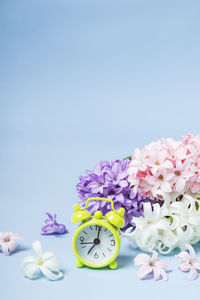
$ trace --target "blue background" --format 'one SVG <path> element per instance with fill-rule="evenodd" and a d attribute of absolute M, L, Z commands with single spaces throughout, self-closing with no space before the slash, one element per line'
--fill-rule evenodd
<path fill-rule="evenodd" d="M 199 1 L 126 0 L 122 1 L 50 0 L 1 0 L 0 5 L 0 174 L 0 198 L 1 204 L 0 231 L 13 231 L 24 235 L 25 240 L 20 243 L 19 251 L 7 258 L 0 252 L 0 294 L 2 300 L 25 299 L 95 299 L 136 299 L 186 299 L 194 297 L 199 293 L 199 279 L 193 282 L 186 281 L 187 275 L 177 270 L 178 262 L 172 256 L 162 257 L 175 270 L 169 274 L 169 282 L 136 279 L 136 270 L 132 261 L 138 251 L 131 248 L 127 241 L 123 239 L 119 260 L 119 269 L 115 271 L 103 270 L 77 269 L 74 264 L 75 258 L 71 248 L 71 240 L 77 225 L 70 225 L 73 204 L 78 200 L 75 188 L 79 175 L 84 174 L 84 169 L 91 169 L 99 160 L 112 160 L 132 154 L 135 147 L 142 147 L 153 140 L 163 137 L 171 137 L 177 139 L 189 132 L 199 134 L 200 94 L 200 36 Z M 32 254 L 31 243 L 39 238 L 45 250 L 55 250 L 65 275 L 63 281 L 51 282 L 44 278 L 32 281 L 24 278 L 21 266 L 22 257 Z M 44 237 L 39 235 L 46 211 L 58 213 L 58 220 L 65 223 L 71 233 L 61 237 Z"/>

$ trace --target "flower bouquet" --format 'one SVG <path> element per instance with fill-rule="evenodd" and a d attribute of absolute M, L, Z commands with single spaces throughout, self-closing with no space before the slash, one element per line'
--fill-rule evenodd
<path fill-rule="evenodd" d="M 179 141 L 175 141 L 170 138 L 151 143 L 141 150 L 137 149 L 132 157 L 122 160 L 116 160 L 112 162 L 106 161 L 100 161 L 92 171 L 86 171 L 86 176 L 81 176 L 80 181 L 77 185 L 78 194 L 83 205 L 89 197 L 105 197 L 113 200 L 116 208 L 125 207 L 125 226 L 123 230 L 124 234 L 141 249 L 145 251 L 157 250 L 164 254 L 169 252 L 176 248 L 185 249 L 185 245 L 197 243 L 200 239 L 200 135 L 196 136 L 188 134 Z M 92 214 L 99 209 L 105 214 L 110 210 L 110 205 L 104 202 L 92 202 L 88 208 Z"/>

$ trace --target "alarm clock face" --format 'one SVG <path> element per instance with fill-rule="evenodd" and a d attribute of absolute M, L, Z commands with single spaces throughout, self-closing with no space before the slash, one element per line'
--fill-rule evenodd
<path fill-rule="evenodd" d="M 76 249 L 79 255 L 84 261 L 94 265 L 106 265 L 107 262 L 116 254 L 117 246 L 117 242 L 114 234 L 106 227 L 98 225 L 91 225 L 86 227 L 85 227 L 81 230 L 77 236 L 76 241 Z"/>

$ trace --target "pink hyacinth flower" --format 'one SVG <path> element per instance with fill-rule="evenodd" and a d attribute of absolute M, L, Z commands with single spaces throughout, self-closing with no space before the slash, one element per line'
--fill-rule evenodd
<path fill-rule="evenodd" d="M 154 280 L 158 280 L 160 277 L 160 275 L 163 280 L 167 280 L 168 278 L 166 273 L 164 269 L 170 270 L 170 266 L 160 261 L 160 259 L 158 259 L 158 254 L 156 251 L 152 250 L 151 252 L 153 253 L 151 258 L 149 255 L 142 253 L 143 254 L 138 254 L 134 259 L 135 266 L 136 265 L 143 265 L 139 270 L 137 274 L 138 277 L 140 278 L 144 278 L 147 274 L 151 274 L 152 272 Z"/>
<path fill-rule="evenodd" d="M 188 277 L 189 280 L 195 280 L 198 275 L 198 270 L 200 270 L 200 264 L 196 257 L 195 251 L 193 247 L 191 245 L 187 244 L 186 246 L 189 251 L 189 253 L 185 251 L 180 252 L 179 254 L 174 257 L 179 258 L 183 259 L 182 260 L 179 266 L 179 269 L 184 272 L 189 272 Z"/>
<path fill-rule="evenodd" d="M 7 232 L 3 233 L 0 232 L 0 245 L 3 253 L 7 255 L 8 255 L 16 250 L 17 246 L 16 240 L 19 239 L 23 239 L 23 236 L 19 235 L 20 234 L 15 234 L 11 232 Z"/>

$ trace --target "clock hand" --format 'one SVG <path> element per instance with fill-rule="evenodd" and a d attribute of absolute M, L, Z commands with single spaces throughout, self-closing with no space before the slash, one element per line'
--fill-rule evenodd
<path fill-rule="evenodd" d="M 83 243 L 79 243 L 82 244 L 94 244 L 94 242 L 81 242 Z"/>
<path fill-rule="evenodd" d="M 97 237 L 97 239 L 99 239 L 100 231 L 101 231 L 101 227 L 99 226 Z"/>
<path fill-rule="evenodd" d="M 91 252 L 95 245 L 99 245 L 100 243 L 100 239 L 98 238 L 101 228 L 100 226 L 97 238 L 95 238 L 93 243 L 95 244 L 89 249 L 88 254 Z"/>
<path fill-rule="evenodd" d="M 94 242 L 94 245 L 89 249 L 88 254 L 90 253 L 96 244 Z"/>

